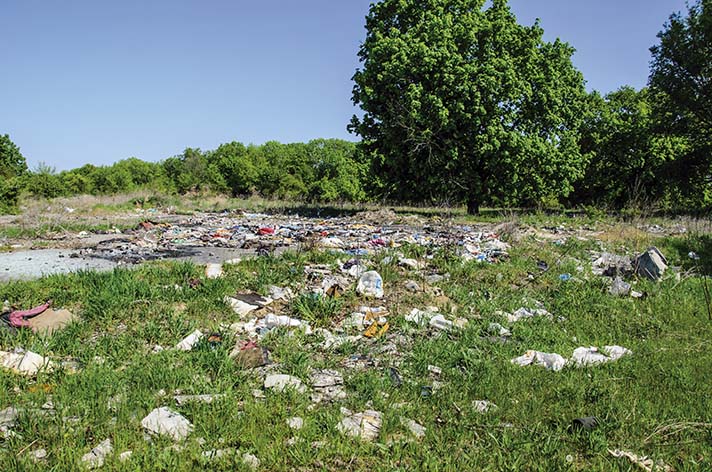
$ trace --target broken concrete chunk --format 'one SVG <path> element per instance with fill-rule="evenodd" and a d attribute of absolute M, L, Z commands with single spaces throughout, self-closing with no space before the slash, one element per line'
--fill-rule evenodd
<path fill-rule="evenodd" d="M 667 260 L 656 247 L 650 247 L 646 252 L 636 257 L 634 261 L 635 272 L 640 276 L 645 277 L 651 280 L 657 280 L 661 278 L 667 268 Z"/>
<path fill-rule="evenodd" d="M 175 346 L 175 349 L 183 351 L 189 351 L 193 349 L 204 336 L 204 334 L 199 330 L 197 329 L 181 341 Z"/>
<path fill-rule="evenodd" d="M 356 289 L 357 293 L 365 297 L 382 298 L 384 294 L 382 277 L 377 271 L 366 271 L 360 277 Z"/>
<path fill-rule="evenodd" d="M 106 457 L 112 453 L 113 449 L 111 442 L 111 439 L 106 439 L 94 448 L 88 453 L 82 456 L 81 461 L 89 468 L 95 468 L 103 466 Z"/>
<path fill-rule="evenodd" d="M 503 337 L 507 337 L 511 336 L 511 331 L 508 329 L 503 327 L 501 324 L 497 323 L 490 323 L 488 327 L 488 332 L 491 334 Z"/>
<path fill-rule="evenodd" d="M 33 352 L 23 350 L 18 348 L 13 351 L 0 351 L 0 366 L 22 375 L 29 376 L 33 376 L 37 374 L 39 370 L 45 368 L 50 371 L 54 365 L 49 359 Z"/>
<path fill-rule="evenodd" d="M 631 284 L 627 283 L 618 275 L 613 281 L 611 286 L 609 289 L 609 294 L 616 296 L 627 296 L 631 291 Z"/>
<path fill-rule="evenodd" d="M 300 393 L 305 393 L 306 388 L 299 378 L 284 374 L 273 374 L 266 377 L 264 384 L 264 389 L 271 389 L 277 392 L 281 392 L 288 388 L 292 388 Z"/>
<path fill-rule="evenodd" d="M 200 394 L 198 395 L 178 395 L 174 396 L 174 401 L 175 399 L 177 405 L 181 406 L 188 403 L 195 402 L 207 403 L 211 403 L 215 400 L 221 398 L 225 396 L 224 394 Z"/>
<path fill-rule="evenodd" d="M 549 370 L 558 371 L 564 368 L 566 361 L 561 355 L 554 353 L 546 353 L 538 351 L 530 350 L 523 355 L 511 360 L 512 363 L 522 366 L 532 365 L 542 366 Z"/>
<path fill-rule="evenodd" d="M 445 319 L 444 315 L 440 314 L 436 314 L 436 315 L 429 319 L 429 325 L 434 328 L 445 331 L 451 330 L 453 327 L 453 322 Z"/>
<path fill-rule="evenodd" d="M 413 420 L 401 416 L 400 420 L 401 424 L 405 427 L 418 439 L 423 438 L 426 434 L 426 428 L 420 424 Z"/>
<path fill-rule="evenodd" d="M 312 402 L 317 403 L 324 401 L 331 401 L 346 398 L 346 393 L 343 389 L 343 378 L 340 373 L 334 370 L 324 369 L 312 371 L 310 379 L 314 391 L 311 397 Z"/>
<path fill-rule="evenodd" d="M 341 412 L 344 417 L 336 427 L 341 433 L 368 441 L 373 441 L 378 437 L 382 422 L 382 416 L 381 412 L 370 410 L 358 413 L 354 413 L 345 408 L 341 408 Z"/>
<path fill-rule="evenodd" d="M 184 417 L 166 407 L 161 407 L 155 409 L 148 414 L 141 422 L 143 428 L 152 434 L 170 436 L 173 440 L 178 441 L 184 440 L 193 430 L 193 425 Z"/>

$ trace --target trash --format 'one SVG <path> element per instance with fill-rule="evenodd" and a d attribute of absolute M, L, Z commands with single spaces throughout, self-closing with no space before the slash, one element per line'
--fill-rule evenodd
<path fill-rule="evenodd" d="M 542 366 L 549 370 L 558 371 L 562 369 L 566 364 L 566 360 L 561 355 L 554 353 L 546 353 L 532 350 L 528 350 L 521 356 L 511 360 L 512 363 L 522 366 L 532 365 Z"/>
<path fill-rule="evenodd" d="M 389 367 L 389 376 L 391 380 L 391 381 L 396 388 L 401 386 L 402 384 L 402 379 L 399 372 L 395 367 L 391 367 L 390 369 Z"/>
<path fill-rule="evenodd" d="M 360 276 L 356 290 L 362 296 L 378 298 L 378 299 L 382 298 L 384 294 L 383 287 L 383 281 L 379 273 L 375 271 L 367 271 Z"/>
<path fill-rule="evenodd" d="M 405 316 L 405 320 L 411 322 L 415 323 L 422 326 L 423 325 L 430 322 L 433 317 L 437 315 L 438 309 L 435 307 L 427 307 L 426 310 L 421 310 L 416 308 L 412 309 L 410 313 Z"/>
<path fill-rule="evenodd" d="M 433 392 L 433 387 L 429 386 L 421 386 L 421 397 L 423 398 L 427 398 L 432 396 Z"/>
<path fill-rule="evenodd" d="M 223 338 L 221 333 L 214 332 L 209 335 L 207 339 L 208 345 L 213 349 L 217 348 L 218 347 L 222 344 Z"/>
<path fill-rule="evenodd" d="M 531 318 L 539 316 L 549 318 L 547 319 L 553 320 L 553 315 L 543 308 L 528 308 L 522 307 L 517 310 L 511 314 L 507 313 L 503 313 L 507 318 L 507 322 L 513 323 L 521 320 L 527 318 Z"/>
<path fill-rule="evenodd" d="M 430 374 L 436 378 L 440 377 L 442 374 L 442 369 L 439 367 L 433 365 L 429 365 L 428 364 L 427 369 Z"/>
<path fill-rule="evenodd" d="M 271 389 L 277 392 L 282 392 L 288 388 L 292 388 L 300 393 L 305 393 L 306 388 L 299 378 L 284 374 L 273 374 L 266 377 L 264 384 L 264 389 Z"/>
<path fill-rule="evenodd" d="M 542 260 L 538 260 L 540 261 L 537 261 L 537 268 L 541 271 L 547 271 L 549 268 L 548 263 Z"/>
<path fill-rule="evenodd" d="M 473 407 L 477 412 L 484 413 L 497 408 L 495 404 L 489 401 L 485 400 L 474 400 L 472 403 Z"/>
<path fill-rule="evenodd" d="M 645 277 L 651 280 L 657 280 L 661 278 L 667 268 L 667 261 L 660 251 L 655 246 L 649 248 L 646 252 L 636 257 L 633 263 L 636 273 L 640 276 Z"/>
<path fill-rule="evenodd" d="M 233 310 L 233 311 L 239 315 L 244 316 L 257 309 L 265 307 L 273 302 L 272 298 L 264 297 L 255 293 L 243 293 L 231 297 L 227 295 L 224 300 Z"/>
<path fill-rule="evenodd" d="M 242 456 L 242 461 L 252 469 L 257 469 L 260 465 L 260 460 L 255 456 L 249 453 L 244 453 Z"/>
<path fill-rule="evenodd" d="M 565 282 L 571 280 L 572 277 L 571 274 L 567 273 L 562 273 L 564 274 L 560 274 L 559 277 L 560 280 Z"/>
<path fill-rule="evenodd" d="M 592 263 L 592 272 L 596 275 L 614 277 L 618 275 L 625 276 L 631 274 L 633 270 L 631 263 L 630 258 L 626 256 L 620 256 L 615 254 L 604 252 L 599 255 Z"/>
<path fill-rule="evenodd" d="M 21 348 L 17 348 L 13 351 L 0 351 L 0 365 L 4 368 L 9 369 L 16 373 L 28 376 L 33 376 L 37 374 L 39 370 L 45 368 L 49 370 L 55 365 L 49 359 L 30 351 L 25 351 Z"/>
<path fill-rule="evenodd" d="M 344 379 L 338 371 L 327 369 L 321 369 L 312 371 L 310 378 L 311 385 L 314 391 L 311 397 L 312 402 L 319 403 L 325 400 L 330 401 L 346 398 L 346 393 L 343 388 Z"/>
<path fill-rule="evenodd" d="M 405 427 L 418 439 L 423 438 L 426 434 L 426 428 L 420 424 L 413 420 L 401 416 L 400 420 L 401 424 Z"/>
<path fill-rule="evenodd" d="M 320 240 L 319 245 L 325 248 L 339 249 L 346 247 L 343 241 L 337 237 L 326 237 Z"/>
<path fill-rule="evenodd" d="M 576 430 L 577 429 L 589 430 L 593 429 L 598 426 L 600 422 L 596 416 L 591 416 L 587 417 L 576 418 L 572 420 L 572 429 Z"/>
<path fill-rule="evenodd" d="M 628 451 L 618 450 L 619 449 L 613 450 L 609 449 L 608 451 L 613 457 L 620 458 L 625 458 L 647 472 L 672 472 L 674 469 L 660 460 L 656 462 L 646 456 L 638 456 L 638 455 Z"/>
<path fill-rule="evenodd" d="M 432 317 L 429 321 L 429 325 L 434 328 L 445 331 L 451 330 L 453 327 L 453 322 L 445 319 L 444 315 L 440 314 L 436 314 L 436 315 Z"/>
<path fill-rule="evenodd" d="M 222 264 L 216 263 L 207 263 L 205 270 L 205 274 L 208 279 L 215 279 L 219 278 L 223 276 L 223 268 Z"/>
<path fill-rule="evenodd" d="M 301 430 L 304 424 L 304 422 L 303 418 L 299 417 L 292 417 L 287 419 L 287 423 L 290 428 L 296 430 Z"/>
<path fill-rule="evenodd" d="M 166 407 L 162 407 L 152 410 L 141 422 L 142 427 L 152 434 L 170 436 L 173 440 L 178 441 L 184 440 L 193 430 L 193 426 L 188 420 L 178 413 L 175 412 Z"/>
<path fill-rule="evenodd" d="M 411 292 L 419 292 L 421 289 L 418 283 L 414 281 L 410 280 L 407 280 L 404 285 L 405 289 Z"/>
<path fill-rule="evenodd" d="M 122 462 L 129 460 L 132 455 L 132 451 L 130 449 L 119 454 L 119 461 Z"/>
<path fill-rule="evenodd" d="M 29 322 L 27 319 L 40 314 L 47 310 L 52 304 L 51 299 L 45 303 L 36 307 L 26 310 L 16 310 L 11 312 L 8 317 L 10 326 L 17 328 L 20 327 L 30 327 Z"/>
<path fill-rule="evenodd" d="M 106 439 L 94 448 L 88 453 L 82 456 L 81 461 L 89 468 L 95 468 L 103 466 L 105 458 L 112 453 L 113 449 L 111 442 L 111 439 Z"/>
<path fill-rule="evenodd" d="M 572 356 L 571 361 L 575 363 L 578 367 L 594 365 L 614 361 L 619 359 L 625 355 L 629 355 L 633 352 L 623 347 L 613 345 L 615 346 L 605 346 L 600 350 L 595 347 L 580 347 L 575 349 Z"/>
<path fill-rule="evenodd" d="M 176 350 L 189 351 L 193 349 L 205 335 L 199 330 L 197 329 L 177 344 L 175 347 Z"/>
<path fill-rule="evenodd" d="M 64 328 L 71 323 L 79 320 L 79 318 L 67 309 L 57 310 L 49 308 L 40 314 L 36 315 L 25 321 L 25 326 L 30 328 L 34 332 L 43 335 L 50 336 L 55 332 Z"/>
<path fill-rule="evenodd" d="M 43 448 L 35 450 L 32 453 L 32 459 L 36 462 L 43 460 L 48 456 L 48 452 Z"/>
<path fill-rule="evenodd" d="M 398 265 L 411 269 L 418 269 L 422 267 L 422 264 L 420 263 L 415 259 L 406 258 L 402 257 L 398 257 Z"/>
<path fill-rule="evenodd" d="M 631 289 L 631 285 L 625 282 L 620 276 L 616 276 L 609 290 L 609 294 L 616 296 L 626 296 L 630 293 Z"/>
<path fill-rule="evenodd" d="M 382 416 L 381 412 L 372 410 L 366 410 L 362 412 L 356 413 L 342 407 L 341 412 L 344 417 L 336 427 L 341 433 L 368 441 L 373 441 L 378 437 L 382 422 Z"/>
<path fill-rule="evenodd" d="M 175 399 L 177 405 L 181 406 L 185 404 L 194 402 L 207 403 L 211 403 L 215 400 L 226 396 L 223 394 L 201 394 L 197 395 L 178 395 L 174 396 L 174 401 Z"/>
<path fill-rule="evenodd" d="M 378 322 L 374 322 L 362 335 L 369 338 L 377 338 L 383 336 L 388 330 L 390 325 L 386 321 L 382 326 Z"/>
<path fill-rule="evenodd" d="M 231 454 L 236 450 L 232 449 L 218 449 L 216 450 L 210 450 L 202 452 L 203 457 L 210 460 L 223 458 Z"/>
<path fill-rule="evenodd" d="M 262 227 L 257 230 L 257 234 L 260 235 L 273 235 L 275 232 L 274 228 L 266 227 Z"/>
<path fill-rule="evenodd" d="M 700 256 L 695 252 L 691 251 L 688 253 L 688 257 L 693 260 L 699 260 L 700 258 Z"/>
<path fill-rule="evenodd" d="M 234 358 L 237 364 L 244 369 L 250 369 L 266 365 L 269 361 L 269 351 L 265 348 L 259 347 L 254 341 L 238 341 L 236 345 L 230 353 L 228 357 Z"/>

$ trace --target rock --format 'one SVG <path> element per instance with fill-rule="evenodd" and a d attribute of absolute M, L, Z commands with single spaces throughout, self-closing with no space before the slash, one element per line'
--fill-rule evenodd
<path fill-rule="evenodd" d="M 623 281 L 623 279 L 618 275 L 614 280 L 609 290 L 609 294 L 616 296 L 625 296 L 629 294 L 631 290 L 631 285 Z"/>
<path fill-rule="evenodd" d="M 651 280 L 657 280 L 661 278 L 667 268 L 667 261 L 660 251 L 655 247 L 650 247 L 646 252 L 636 257 L 633 264 L 636 272 L 639 276 L 645 277 Z"/>
<path fill-rule="evenodd" d="M 254 470 L 260 467 L 260 460 L 255 456 L 249 453 L 245 453 L 242 455 L 242 459 L 244 463 Z"/>
<path fill-rule="evenodd" d="M 273 374 L 266 377 L 264 384 L 264 389 L 271 389 L 277 392 L 281 392 L 288 388 L 292 388 L 300 393 L 304 393 L 306 389 L 300 379 L 289 375 L 281 374 Z"/>
<path fill-rule="evenodd" d="M 45 368 L 49 370 L 53 367 L 53 363 L 49 359 L 30 351 L 25 351 L 19 348 L 12 351 L 0 351 L 0 366 L 22 375 L 29 376 L 35 376 L 40 369 Z"/>
<path fill-rule="evenodd" d="M 369 441 L 373 441 L 378 437 L 382 423 L 382 416 L 381 412 L 370 410 L 358 413 L 354 413 L 345 408 L 340 408 L 344 417 L 341 422 L 337 425 L 337 429 L 344 434 L 354 437 Z"/>
<path fill-rule="evenodd" d="M 8 407 L 0 411 L 0 437 L 7 439 L 11 436 L 12 432 L 12 428 L 15 426 L 17 418 L 20 415 L 17 409 L 13 407 Z"/>
<path fill-rule="evenodd" d="M 401 416 L 400 420 L 402 425 L 408 429 L 417 439 L 423 438 L 426 434 L 426 428 L 420 424 L 413 420 Z"/>
<path fill-rule="evenodd" d="M 174 401 L 175 399 L 177 405 L 181 406 L 188 403 L 195 402 L 207 403 L 211 403 L 215 400 L 221 398 L 225 396 L 224 394 L 201 394 L 199 395 L 178 395 L 174 396 Z"/>
<path fill-rule="evenodd" d="M 290 428 L 295 430 L 299 430 L 303 428 L 304 420 L 300 417 L 292 417 L 287 419 L 287 423 Z"/>
<path fill-rule="evenodd" d="M 181 415 L 165 407 L 161 407 L 155 409 L 148 414 L 141 422 L 142 427 L 152 434 L 170 436 L 173 440 L 178 441 L 184 440 L 193 430 L 193 425 L 185 418 Z"/>
<path fill-rule="evenodd" d="M 112 453 L 113 449 L 110 439 L 106 439 L 94 448 L 88 453 L 82 456 L 81 461 L 89 468 L 95 468 L 103 466 L 106 457 Z"/>
<path fill-rule="evenodd" d="M 313 370 L 310 380 L 314 391 L 310 399 L 315 403 L 319 403 L 325 400 L 330 401 L 346 398 L 346 393 L 343 389 L 343 378 L 339 372 L 327 369 Z"/>
<path fill-rule="evenodd" d="M 34 450 L 31 454 L 32 459 L 36 462 L 43 460 L 47 457 L 48 453 L 47 453 L 46 449 L 42 448 L 40 449 Z"/>
<path fill-rule="evenodd" d="M 125 462 L 131 458 L 132 452 L 130 449 L 119 454 L 119 461 L 121 462 Z"/>
<path fill-rule="evenodd" d="M 207 263 L 205 270 L 205 274 L 208 279 L 215 279 L 219 278 L 223 276 L 223 269 L 222 264 L 216 263 Z"/>
<path fill-rule="evenodd" d="M 610 362 L 617 360 L 626 355 L 632 354 L 631 351 L 623 347 L 613 345 L 615 346 L 605 346 L 600 350 L 595 347 L 580 347 L 574 350 L 571 361 L 575 363 L 578 367 L 587 366 Z"/>

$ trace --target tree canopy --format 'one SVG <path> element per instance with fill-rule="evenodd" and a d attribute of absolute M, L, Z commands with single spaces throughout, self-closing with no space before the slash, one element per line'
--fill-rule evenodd
<path fill-rule="evenodd" d="M 583 76 L 571 65 L 572 47 L 560 41 L 544 42 L 539 24 L 527 27 L 519 25 L 505 0 L 494 0 L 488 8 L 483 0 L 385 0 L 372 5 L 366 20 L 367 36 L 359 51 L 362 67 L 354 75 L 353 102 L 362 108 L 363 115 L 352 119 L 350 130 L 360 135 L 366 152 L 374 156 L 374 173 L 381 181 L 381 193 L 389 197 L 410 200 L 466 201 L 470 212 L 476 211 L 481 203 L 531 204 L 566 195 L 582 172 L 584 162 L 577 143 L 583 99 L 585 95 Z"/>

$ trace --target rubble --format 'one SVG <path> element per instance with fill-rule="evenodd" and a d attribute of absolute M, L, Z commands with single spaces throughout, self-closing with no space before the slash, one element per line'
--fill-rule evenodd
<path fill-rule="evenodd" d="M 42 369 L 51 370 L 55 364 L 49 359 L 31 351 L 26 351 L 17 347 L 14 351 L 0 351 L 0 366 L 21 375 L 30 376 L 34 376 Z"/>
<path fill-rule="evenodd" d="M 595 347 L 580 347 L 574 350 L 571 360 L 573 362 L 579 367 L 600 364 L 615 361 L 626 355 L 632 355 L 631 351 L 623 347 L 614 345 L 615 346 L 605 346 L 600 350 Z"/>
<path fill-rule="evenodd" d="M 522 366 L 532 365 L 543 366 L 548 370 L 559 371 L 566 365 L 566 360 L 561 355 L 554 353 L 547 353 L 533 350 L 525 351 L 525 354 L 510 361 L 513 363 Z"/>
<path fill-rule="evenodd" d="M 342 407 L 341 412 L 344 417 L 336 427 L 341 433 L 368 441 L 373 441 L 378 437 L 382 422 L 382 416 L 381 412 L 372 410 L 367 410 L 357 413 L 353 413 L 352 411 Z"/>
<path fill-rule="evenodd" d="M 633 262 L 636 274 L 651 280 L 657 280 L 661 278 L 667 268 L 667 260 L 659 250 L 655 247 L 650 247 L 647 251 L 636 257 Z"/>
<path fill-rule="evenodd" d="M 89 468 L 97 468 L 103 466 L 106 457 L 114 451 L 111 443 L 111 439 L 106 439 L 94 448 L 88 453 L 82 456 L 81 461 L 83 463 Z"/>
<path fill-rule="evenodd" d="M 344 381 L 342 376 L 338 371 L 327 369 L 318 369 L 311 372 L 310 380 L 313 391 L 311 397 L 312 403 L 319 403 L 323 401 L 332 401 L 346 398 L 346 393 L 343 388 Z"/>
<path fill-rule="evenodd" d="M 166 407 L 161 407 L 153 410 L 141 421 L 142 427 L 151 434 L 168 436 L 177 441 L 183 441 L 192 432 L 193 426 L 188 420 L 178 413 L 175 412 Z"/>
<path fill-rule="evenodd" d="M 277 392 L 281 392 L 288 388 L 292 388 L 300 393 L 304 393 L 306 389 L 300 379 L 286 374 L 273 374 L 266 377 L 264 384 L 264 389 L 271 389 Z"/>

